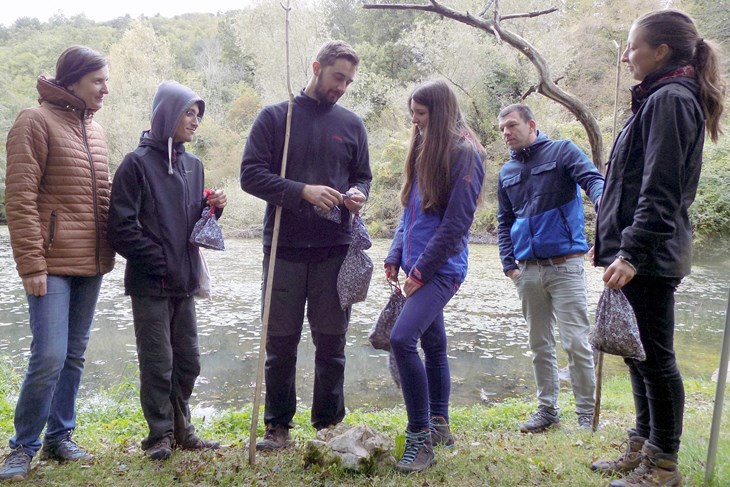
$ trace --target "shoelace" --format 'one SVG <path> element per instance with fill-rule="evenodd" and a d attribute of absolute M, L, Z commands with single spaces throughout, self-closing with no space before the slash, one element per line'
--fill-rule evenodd
<path fill-rule="evenodd" d="M 404 454 L 400 461 L 403 464 L 409 464 L 413 462 L 421 448 L 423 447 L 431 431 L 411 432 L 406 429 L 406 441 Z"/>

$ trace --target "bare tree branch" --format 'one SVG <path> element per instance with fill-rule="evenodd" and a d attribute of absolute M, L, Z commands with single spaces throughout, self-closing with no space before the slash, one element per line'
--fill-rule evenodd
<path fill-rule="evenodd" d="M 483 17 L 487 12 L 495 0 L 490 0 L 480 11 L 477 15 L 477 17 Z"/>
<path fill-rule="evenodd" d="M 593 161 L 599 170 L 603 170 L 604 162 L 604 156 L 603 143 L 598 123 L 586 107 L 578 98 L 559 87 L 552 80 L 549 68 L 545 59 L 528 41 L 515 33 L 502 27 L 500 23 L 500 19 L 523 17 L 533 17 L 553 12 L 558 9 L 553 9 L 525 14 L 517 14 L 500 16 L 498 0 L 492 0 L 489 5 L 494 4 L 494 15 L 493 20 L 486 20 L 467 12 L 463 13 L 442 5 L 435 0 L 430 0 L 430 4 L 384 4 L 374 3 L 362 5 L 366 9 L 413 10 L 432 12 L 487 32 L 495 36 L 499 42 L 504 42 L 520 52 L 528 58 L 536 69 L 538 76 L 538 82 L 535 86 L 535 91 L 560 104 L 569 110 L 583 126 L 586 131 L 591 147 Z"/>
<path fill-rule="evenodd" d="M 500 20 L 508 20 L 518 18 L 531 18 L 552 13 L 558 11 L 558 7 L 552 7 L 552 8 L 544 10 L 525 13 L 511 14 L 505 15 L 500 17 Z"/>

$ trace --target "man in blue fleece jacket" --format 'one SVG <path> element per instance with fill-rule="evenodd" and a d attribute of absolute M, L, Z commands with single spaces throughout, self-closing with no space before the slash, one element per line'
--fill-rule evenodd
<path fill-rule="evenodd" d="M 559 422 L 558 409 L 559 378 L 553 324 L 558 323 L 561 345 L 567 354 L 579 425 L 586 429 L 591 428 L 595 402 L 595 381 L 592 351 L 587 337 L 590 326 L 588 318 L 583 256 L 589 249 L 584 232 L 584 215 L 580 188 L 586 192 L 597 209 L 605 180 L 593 164 L 577 146 L 568 140 L 552 140 L 538 131 L 534 115 L 527 105 L 515 104 L 502 109 L 498 117 L 499 128 L 510 151 L 511 158 L 500 170 L 498 186 L 498 232 L 500 255 L 505 274 L 513 280 L 522 302 L 523 314 L 527 322 L 534 374 L 537 385 L 538 409 L 520 428 L 523 433 L 543 431 Z"/>
<path fill-rule="evenodd" d="M 265 107 L 254 121 L 244 151 L 240 175 L 241 186 L 243 190 L 266 201 L 263 241 L 264 249 L 263 282 L 266 282 L 276 207 L 282 208 L 266 347 L 267 357 L 265 371 L 266 392 L 264 420 L 266 425 L 265 438 L 257 443 L 258 450 L 277 450 L 291 445 L 289 430 L 293 425 L 297 399 L 295 385 L 297 350 L 303 326 L 305 306 L 315 349 L 315 378 L 311 418 L 314 428 L 321 429 L 341 422 L 345 414 L 343 386 L 344 380 L 346 334 L 351 308 L 341 309 L 336 286 L 339 270 L 352 240 L 350 214 L 359 212 L 367 198 L 371 179 L 366 129 L 359 116 L 336 104 L 356 75 L 359 58 L 349 45 L 341 41 L 330 41 L 321 48 L 312 64 L 312 76 L 307 85 L 294 100 L 285 179 L 280 176 L 284 142 L 288 101 Z M 338 212 L 339 221 L 319 216 Z"/>

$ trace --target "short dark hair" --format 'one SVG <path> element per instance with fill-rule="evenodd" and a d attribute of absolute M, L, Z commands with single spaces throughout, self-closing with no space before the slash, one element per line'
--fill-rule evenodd
<path fill-rule="evenodd" d="M 85 75 L 89 73 L 100 69 L 108 64 L 106 59 L 99 53 L 88 47 L 79 45 L 67 48 L 59 57 L 56 64 L 55 84 L 65 88 L 79 80 Z"/>
<path fill-rule="evenodd" d="M 498 118 L 502 118 L 514 112 L 518 112 L 518 113 L 524 122 L 528 122 L 531 120 L 535 120 L 535 116 L 533 112 L 530 107 L 524 104 L 511 104 L 500 111 Z"/>
<path fill-rule="evenodd" d="M 316 60 L 320 63 L 321 67 L 324 67 L 332 65 L 340 58 L 350 61 L 354 66 L 358 66 L 359 62 L 359 57 L 355 51 L 347 42 L 340 40 L 333 40 L 325 43 L 319 50 L 316 56 Z"/>

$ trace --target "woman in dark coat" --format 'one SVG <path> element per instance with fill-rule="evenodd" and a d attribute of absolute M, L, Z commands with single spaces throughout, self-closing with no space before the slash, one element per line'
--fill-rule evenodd
<path fill-rule="evenodd" d="M 691 18 L 675 9 L 646 13 L 632 24 L 623 58 L 633 78 L 641 83 L 632 88 L 632 114 L 616 140 L 609 161 L 605 186 L 597 217 L 595 264 L 605 267 L 603 279 L 608 287 L 623 290 L 636 316 L 647 360 L 624 359 L 630 371 L 636 410 L 636 424 L 629 432 L 628 449 L 616 460 L 598 460 L 591 467 L 601 472 L 627 474 L 625 478 L 612 481 L 610 486 L 676 486 L 683 482 L 677 464 L 684 409 L 684 390 L 674 351 L 674 293 L 682 278 L 690 272 L 691 262 L 692 232 L 688 210 L 694 200 L 700 175 L 705 130 L 715 142 L 720 132 L 719 121 L 723 108 L 725 84 L 720 74 L 717 48 L 700 36 Z"/>

